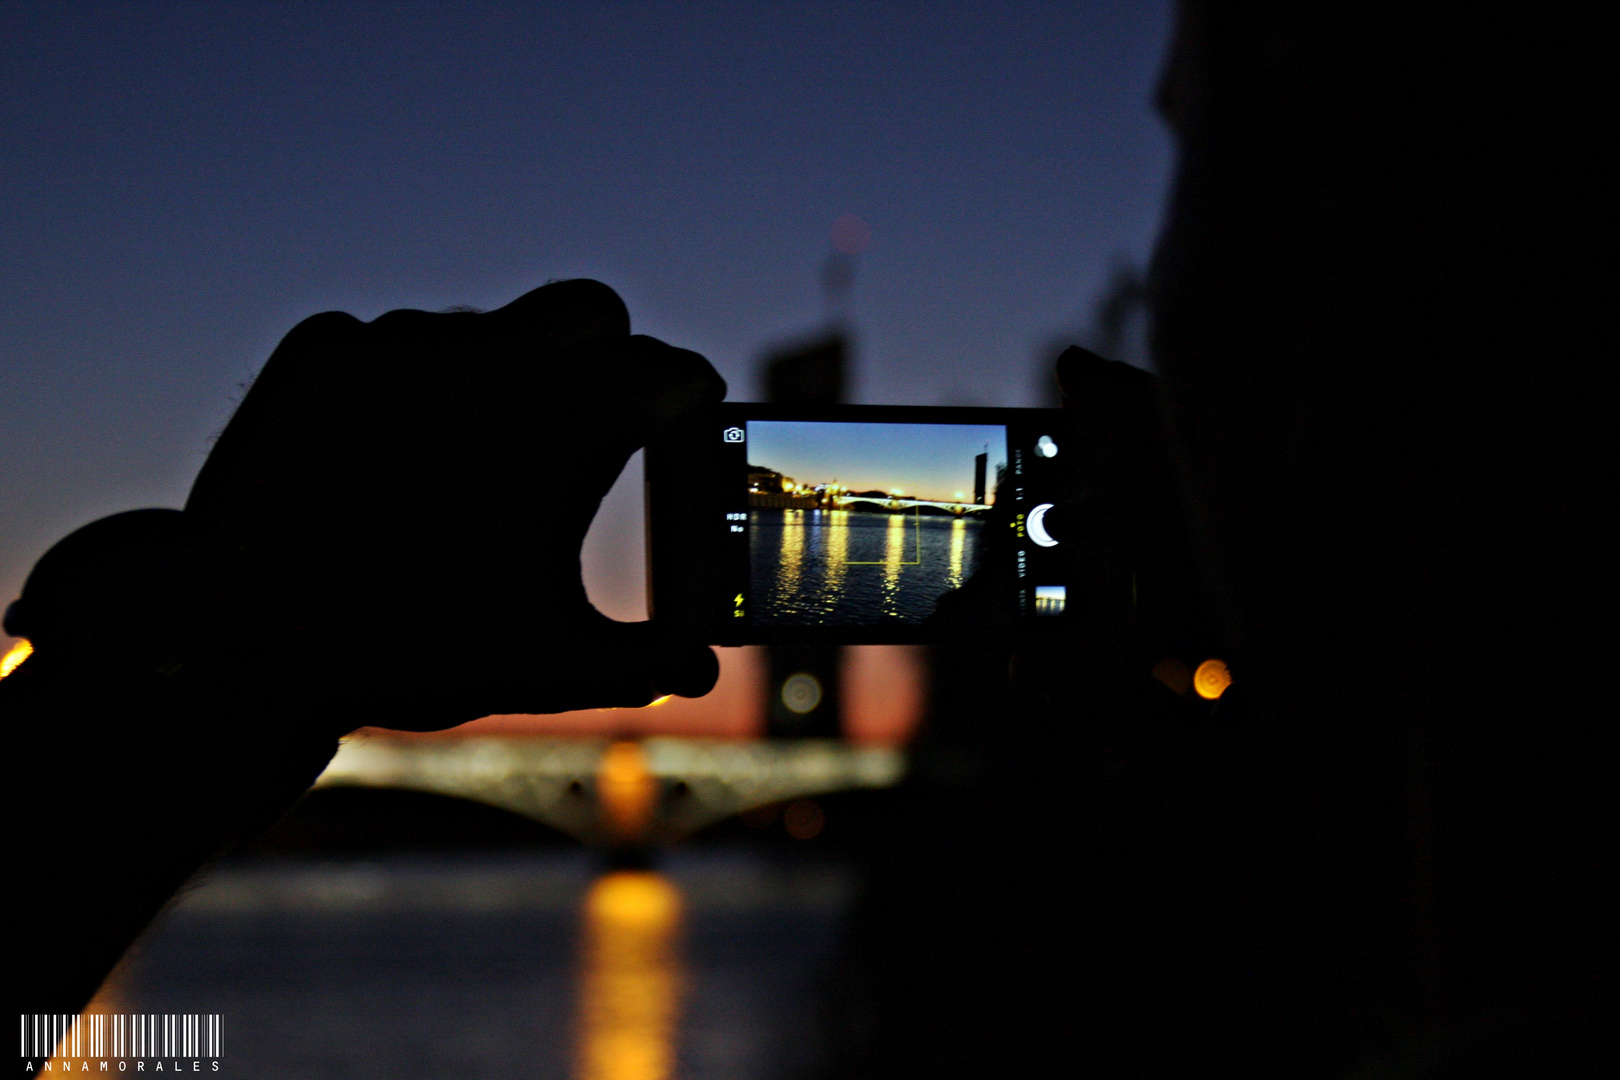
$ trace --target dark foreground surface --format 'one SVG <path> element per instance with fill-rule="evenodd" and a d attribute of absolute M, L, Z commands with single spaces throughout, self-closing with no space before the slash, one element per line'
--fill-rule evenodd
<path fill-rule="evenodd" d="M 219 1076 L 276 1078 L 447 1076 L 466 1077 L 567 1077 L 573 1072 L 581 976 L 579 947 L 583 900 L 600 867 L 586 852 L 446 857 L 395 855 L 369 860 L 254 860 L 224 866 L 161 922 L 126 973 L 105 1011 L 223 1014 L 224 1047 Z M 778 861 L 727 846 L 668 855 L 656 869 L 678 888 L 686 909 L 677 944 L 676 982 L 682 986 L 675 1043 L 676 1075 L 696 1078 L 765 1078 L 803 1076 L 817 1064 L 825 978 L 853 892 L 851 875 L 833 866 Z"/>

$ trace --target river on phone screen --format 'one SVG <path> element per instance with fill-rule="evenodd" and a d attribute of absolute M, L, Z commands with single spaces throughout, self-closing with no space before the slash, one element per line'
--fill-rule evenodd
<path fill-rule="evenodd" d="M 914 512 L 893 513 L 839 510 L 756 509 L 750 512 L 750 579 L 755 621 L 775 625 L 864 625 L 891 622 L 920 623 L 932 614 L 941 596 L 964 583 L 975 567 L 982 521 L 971 517 L 930 516 Z"/>

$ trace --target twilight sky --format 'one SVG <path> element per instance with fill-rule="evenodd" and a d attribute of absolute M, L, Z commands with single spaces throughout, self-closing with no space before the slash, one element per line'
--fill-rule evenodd
<path fill-rule="evenodd" d="M 770 468 L 803 484 L 837 483 L 852 491 L 876 490 L 901 492 L 909 497 L 940 501 L 974 498 L 974 457 L 987 450 L 987 484 L 994 488 L 996 468 L 1006 461 L 1006 427 L 962 424 L 868 423 L 818 423 L 751 420 L 747 423 L 748 463 Z"/>
<path fill-rule="evenodd" d="M 822 316 L 818 277 L 834 219 L 856 213 L 872 228 L 852 304 L 858 339 L 855 401 L 907 404 L 1032 404 L 1037 355 L 1058 334 L 1080 334 L 1115 262 L 1146 260 L 1167 190 L 1171 150 L 1149 102 L 1170 29 L 1168 0 L 1076 3 L 539 3 L 535 4 L 4 3 L 0 11 L 0 604 L 15 596 L 37 555 L 72 528 L 118 509 L 179 503 L 242 385 L 292 324 L 316 310 L 343 309 L 367 319 L 395 307 L 495 306 L 556 276 L 597 276 L 626 297 L 637 329 L 709 355 L 740 400 L 756 397 L 755 360 L 764 346 L 813 328 Z M 586 563 L 601 589 L 628 580 L 639 538 L 632 505 L 617 497 L 598 523 L 610 542 Z"/>

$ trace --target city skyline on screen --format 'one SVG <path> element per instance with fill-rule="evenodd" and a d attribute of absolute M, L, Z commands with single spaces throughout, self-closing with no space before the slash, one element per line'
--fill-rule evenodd
<path fill-rule="evenodd" d="M 974 458 L 987 452 L 987 493 L 993 492 L 996 473 L 1006 463 L 1006 428 L 1000 425 L 781 421 L 752 420 L 747 425 L 749 466 L 769 468 L 802 484 L 816 485 L 834 483 L 851 492 L 874 490 L 901 493 L 904 497 L 946 502 L 974 499 Z"/>

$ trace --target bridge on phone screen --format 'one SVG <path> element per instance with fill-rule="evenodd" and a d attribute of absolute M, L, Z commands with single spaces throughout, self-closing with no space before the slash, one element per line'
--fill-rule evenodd
<path fill-rule="evenodd" d="M 992 508 L 987 505 L 959 502 L 948 502 L 900 497 L 881 498 L 846 494 L 830 494 L 813 492 L 750 492 L 748 497 L 750 509 L 764 508 L 812 510 L 839 510 L 896 513 L 915 512 L 922 513 L 925 508 L 938 512 L 943 516 L 965 517 L 985 514 Z"/>

